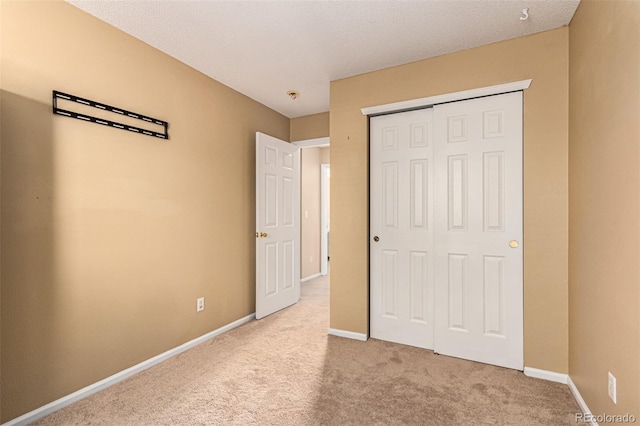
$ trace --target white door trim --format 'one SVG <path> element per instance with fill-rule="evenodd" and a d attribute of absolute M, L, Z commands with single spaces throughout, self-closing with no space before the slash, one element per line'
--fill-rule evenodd
<path fill-rule="evenodd" d="M 328 212 L 328 181 L 328 177 L 330 168 L 330 164 L 321 164 L 321 235 L 320 268 L 321 266 L 320 275 L 327 275 L 328 271 L 329 241 L 329 233 L 327 220 Z"/>
<path fill-rule="evenodd" d="M 291 142 L 292 144 L 297 146 L 301 148 L 316 147 L 326 147 L 330 146 L 330 137 L 323 137 L 321 138 L 317 138 Z"/>
<path fill-rule="evenodd" d="M 490 86 L 445 94 L 399 102 L 363 108 L 361 110 L 362 114 L 366 116 L 382 114 L 414 109 L 427 106 L 456 101 L 517 91 L 527 89 L 530 85 L 533 79 L 528 79 L 509 83 Z"/>

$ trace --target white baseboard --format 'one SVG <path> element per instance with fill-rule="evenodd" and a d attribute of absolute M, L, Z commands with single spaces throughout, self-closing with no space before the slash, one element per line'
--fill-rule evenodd
<path fill-rule="evenodd" d="M 300 283 L 302 283 L 316 278 L 321 276 L 321 273 L 317 273 L 312 275 L 311 275 L 304 278 L 300 279 Z"/>
<path fill-rule="evenodd" d="M 158 355 L 95 383 L 34 410 L 3 424 L 2 426 L 18 426 L 27 425 L 40 419 L 62 408 L 98 392 L 164 361 L 232 329 L 248 322 L 255 318 L 255 313 L 249 315 L 192 340 Z"/>
<path fill-rule="evenodd" d="M 342 330 L 330 328 L 328 330 L 328 334 L 330 335 L 347 338 L 353 339 L 361 341 L 367 341 L 369 337 L 365 334 Z"/>
<path fill-rule="evenodd" d="M 560 373 L 528 367 L 524 367 L 524 374 L 529 377 L 537 378 L 541 379 L 560 383 L 567 384 L 568 376 L 567 374 Z"/>
<path fill-rule="evenodd" d="M 567 382 L 569 388 L 580 408 L 584 414 L 591 418 L 591 414 L 592 414 L 587 405 L 576 386 L 572 380 L 570 376 L 568 376 L 568 384 Z M 590 425 L 594 426 L 598 426 L 598 423 L 591 419 Z"/>

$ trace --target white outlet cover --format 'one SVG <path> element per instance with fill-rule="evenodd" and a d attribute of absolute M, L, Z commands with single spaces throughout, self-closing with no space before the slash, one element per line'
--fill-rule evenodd
<path fill-rule="evenodd" d="M 613 376 L 611 372 L 608 372 L 608 394 L 610 398 L 614 403 L 615 404 L 617 404 L 617 381 L 615 377 L 616 376 Z"/>
<path fill-rule="evenodd" d="M 204 297 L 202 297 L 197 299 L 197 312 L 204 310 L 205 306 L 205 301 Z"/>

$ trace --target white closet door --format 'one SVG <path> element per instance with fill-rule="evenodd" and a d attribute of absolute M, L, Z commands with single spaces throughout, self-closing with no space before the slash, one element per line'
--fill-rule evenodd
<path fill-rule="evenodd" d="M 523 270 L 522 127 L 522 92 L 507 94 L 439 105 L 434 108 L 435 208 L 434 222 L 435 352 L 442 354 L 521 370 L 523 366 Z"/>
<path fill-rule="evenodd" d="M 370 335 L 374 338 L 425 348 L 433 349 L 433 313 L 432 258 L 433 230 L 432 181 L 433 112 L 431 108 L 403 113 L 370 118 L 370 177 L 371 181 L 370 204 Z"/>

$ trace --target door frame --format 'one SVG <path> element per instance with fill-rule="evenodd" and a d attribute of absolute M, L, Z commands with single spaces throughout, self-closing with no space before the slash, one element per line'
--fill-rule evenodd
<path fill-rule="evenodd" d="M 328 263 L 327 259 L 328 247 L 328 236 L 324 231 L 326 228 L 326 215 L 325 217 L 327 199 L 326 188 L 326 183 L 324 180 L 324 175 L 321 175 L 321 234 L 320 265 L 321 269 L 319 274 L 308 277 L 301 277 L 301 283 L 320 276 L 327 275 L 328 271 Z M 291 142 L 292 144 L 297 146 L 302 149 L 315 147 L 319 148 L 328 147 L 330 146 L 330 137 L 322 137 Z M 323 167 L 329 165 L 321 163 L 321 173 L 325 173 Z"/>
<path fill-rule="evenodd" d="M 330 147 L 330 137 L 322 137 L 320 138 L 316 138 L 297 141 L 291 143 L 301 148 L 319 147 Z"/>
<path fill-rule="evenodd" d="M 323 276 L 327 275 L 328 271 L 329 243 L 329 234 L 327 218 L 329 214 L 328 205 L 329 174 L 330 174 L 330 164 L 325 163 L 321 165 L 321 239 L 320 262 L 321 269 L 320 274 Z"/>

